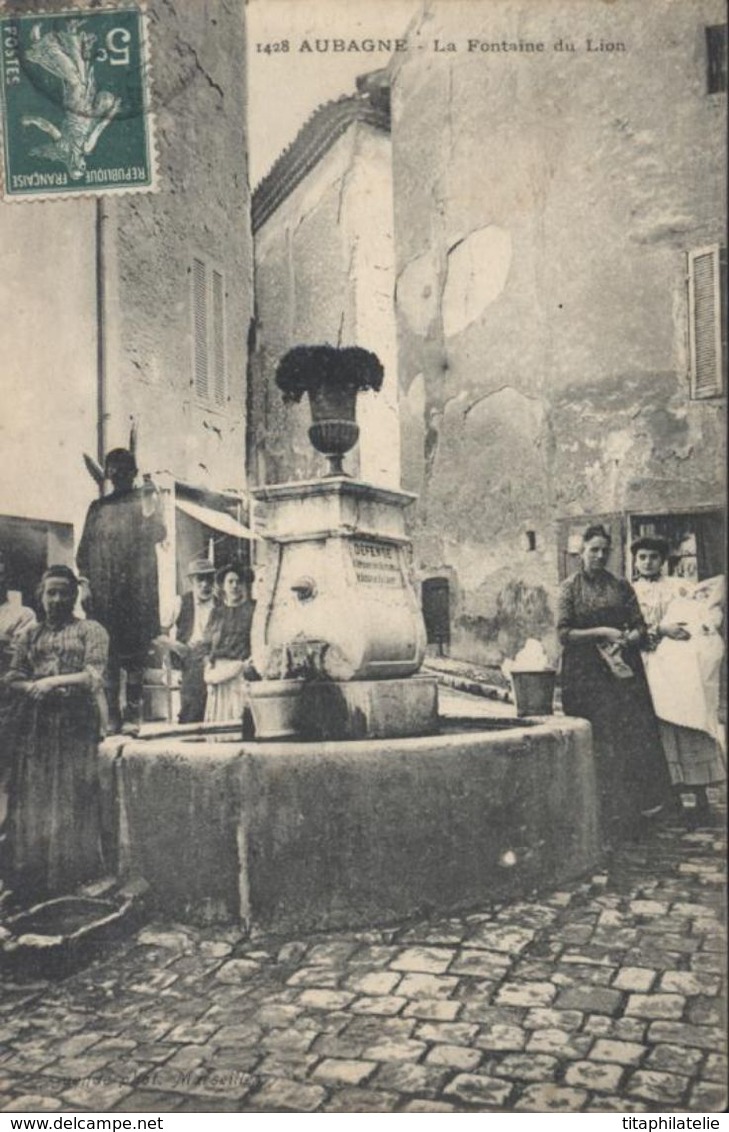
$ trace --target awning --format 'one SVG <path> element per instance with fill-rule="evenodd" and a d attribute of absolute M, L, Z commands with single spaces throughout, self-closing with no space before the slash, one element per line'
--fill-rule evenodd
<path fill-rule="evenodd" d="M 217 531 L 236 538 L 252 540 L 256 537 L 251 531 L 240 523 L 228 513 L 224 511 L 219 511 L 178 497 L 175 501 L 175 506 L 200 523 Z"/>

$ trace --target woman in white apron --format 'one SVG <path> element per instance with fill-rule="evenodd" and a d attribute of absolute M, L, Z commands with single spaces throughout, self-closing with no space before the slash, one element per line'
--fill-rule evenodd
<path fill-rule="evenodd" d="M 668 555 L 668 544 L 664 539 L 645 537 L 632 543 L 637 578 L 634 585 L 649 632 L 644 664 L 670 774 L 688 817 L 701 819 L 709 815 L 706 787 L 725 781 L 723 734 L 718 719 L 720 670 L 724 647 L 721 633 L 724 578 L 718 577 L 699 583 L 664 575 L 662 569 Z"/>
<path fill-rule="evenodd" d="M 251 626 L 254 604 L 249 597 L 250 571 L 238 565 L 228 565 L 219 570 L 216 577 L 220 599 L 209 616 L 204 635 L 206 657 L 204 676 L 207 688 L 205 722 L 240 722 L 248 703 L 246 676 L 250 662 L 251 642 Z"/>

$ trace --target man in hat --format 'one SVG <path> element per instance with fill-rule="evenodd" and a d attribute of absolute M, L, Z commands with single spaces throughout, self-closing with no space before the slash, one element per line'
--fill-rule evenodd
<path fill-rule="evenodd" d="M 192 588 L 182 596 L 178 615 L 175 622 L 176 632 L 175 640 L 170 643 L 170 648 L 178 658 L 182 667 L 180 723 L 201 722 L 204 717 L 206 701 L 206 686 L 204 678 L 204 634 L 214 603 L 215 566 L 206 558 L 198 556 L 190 561 L 187 573 Z"/>
<path fill-rule="evenodd" d="M 110 730 L 119 730 L 121 725 L 120 702 L 120 676 L 122 667 L 127 676 L 124 730 L 137 731 L 141 720 L 143 672 L 151 642 L 159 632 L 159 599 L 156 545 L 167 537 L 158 492 L 150 480 L 140 488 L 134 487 L 137 470 L 135 457 L 130 450 L 119 448 L 108 452 L 105 462 L 105 477 L 111 482 L 113 491 L 90 504 L 77 554 L 78 572 L 89 580 L 91 616 L 107 630 L 110 640 L 108 671 Z"/>

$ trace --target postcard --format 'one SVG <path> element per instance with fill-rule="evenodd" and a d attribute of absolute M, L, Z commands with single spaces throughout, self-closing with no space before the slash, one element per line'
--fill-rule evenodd
<path fill-rule="evenodd" d="M 712 1129 L 725 1106 L 726 536 L 726 8 L 716 0 L 277 0 L 1 0 L 0 338 L 3 358 L 0 468 L 0 1113 L 130 1117 L 130 1127 L 175 1128 L 183 1113 L 497 1114 L 613 1113 L 640 1129 L 657 1113 Z"/>

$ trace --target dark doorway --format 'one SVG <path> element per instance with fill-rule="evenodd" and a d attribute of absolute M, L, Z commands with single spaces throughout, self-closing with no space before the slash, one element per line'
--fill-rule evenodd
<path fill-rule="evenodd" d="M 0 548 L 6 563 L 9 590 L 20 591 L 22 604 L 32 608 L 36 607 L 36 591 L 43 573 L 49 565 L 62 564 L 73 567 L 73 527 L 69 524 L 54 523 L 2 515 L 0 519 Z"/>
<path fill-rule="evenodd" d="M 423 580 L 421 589 L 423 618 L 425 622 L 428 644 L 437 646 L 437 655 L 446 655 L 450 646 L 450 590 L 448 577 L 435 577 Z"/>

